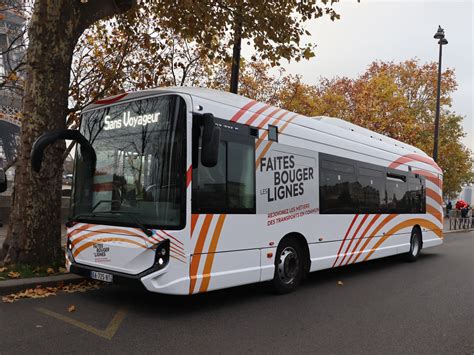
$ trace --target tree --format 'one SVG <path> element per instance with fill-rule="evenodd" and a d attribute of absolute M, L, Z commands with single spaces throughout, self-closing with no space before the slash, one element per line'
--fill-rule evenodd
<path fill-rule="evenodd" d="M 370 65 L 365 73 L 354 79 L 347 78 L 321 79 L 317 85 L 306 85 L 299 76 L 283 76 L 282 72 L 273 75 L 269 73 L 270 66 L 259 63 L 250 63 L 243 68 L 242 83 L 242 90 L 246 96 L 273 104 L 292 111 L 309 116 L 330 116 L 340 118 L 415 146 L 426 152 L 432 152 L 436 97 L 437 63 L 420 64 L 418 60 L 412 59 L 399 63 L 375 62 Z M 443 107 L 440 124 L 440 148 L 438 165 L 443 169 L 444 175 L 443 191 L 446 198 L 455 197 L 463 184 L 471 182 L 473 163 L 470 151 L 463 145 L 461 140 L 465 134 L 461 125 L 462 117 L 450 110 L 452 102 L 451 97 L 457 86 L 454 71 L 447 68 L 442 75 L 442 90 L 441 103 Z M 215 87 L 222 87 L 222 78 Z"/>
<path fill-rule="evenodd" d="M 342 118 L 354 123 L 413 145 L 430 154 L 433 148 L 434 124 L 436 101 L 437 67 L 436 62 L 421 64 L 416 58 L 399 63 L 387 62 L 375 62 L 370 65 L 365 73 L 355 79 L 339 78 L 329 81 L 322 81 L 318 88 L 320 102 L 315 110 L 314 114 L 329 115 Z M 448 68 L 442 73 L 441 102 L 439 166 L 444 170 L 444 186 L 443 191 L 446 197 L 456 196 L 463 184 L 469 182 L 473 164 L 470 151 L 463 145 L 461 140 L 465 134 L 461 125 L 462 117 L 451 111 L 452 95 L 457 86 L 454 70 Z"/>
<path fill-rule="evenodd" d="M 71 65 L 75 46 L 84 31 L 98 21 L 130 10 L 137 0 L 35 0 L 29 25 L 25 88 L 21 136 L 21 148 L 17 164 L 13 204 L 7 237 L 3 245 L 2 255 L 4 263 L 16 263 L 21 262 L 40 265 L 49 264 L 61 259 L 60 240 L 60 197 L 62 161 L 64 157 L 64 143 L 56 143 L 45 151 L 41 173 L 34 173 L 30 167 L 30 153 L 33 141 L 45 132 L 64 128 L 75 121 L 73 116 L 67 123 L 66 117 L 96 95 L 119 89 L 114 80 L 109 81 L 110 87 L 94 88 L 90 95 L 82 95 L 80 91 L 86 89 L 94 78 L 94 73 L 82 72 L 76 84 L 83 87 L 75 93 L 78 105 L 68 109 L 68 97 Z M 277 65 L 280 58 L 303 57 L 312 57 L 311 45 L 300 47 L 300 38 L 304 31 L 298 22 L 328 14 L 335 19 L 338 15 L 328 6 L 337 0 L 322 0 L 323 7 L 311 2 L 273 1 L 264 3 L 253 0 L 245 3 L 250 12 L 245 14 L 245 24 L 243 37 L 252 41 L 262 57 Z M 226 44 L 231 42 L 222 40 L 229 37 L 229 31 L 233 22 L 223 9 L 218 12 L 214 1 L 180 1 L 178 7 L 175 0 L 165 0 L 158 2 L 148 2 L 149 7 L 160 21 L 157 25 L 173 30 L 187 43 L 194 41 L 209 60 L 228 58 Z M 133 76 L 138 73 L 138 68 L 147 68 L 143 75 L 148 75 L 156 68 L 143 61 L 135 62 L 136 58 L 128 62 L 132 80 L 143 83 L 142 78 Z M 190 70 L 182 66 L 180 58 L 173 57 L 173 71 L 183 69 L 183 73 Z M 109 50 L 101 53 L 102 48 L 95 48 L 97 57 L 113 55 L 115 47 L 105 47 Z M 127 21 L 139 18 L 142 10 L 135 6 L 136 11 L 127 13 Z M 120 45 L 123 50 L 136 43 L 129 42 L 127 34 Z M 156 39 L 148 33 L 143 35 L 143 40 L 152 43 Z M 235 1 L 220 1 L 224 6 L 235 6 Z M 125 76 L 125 67 L 120 61 L 115 63 Z M 117 23 L 124 31 L 126 20 L 119 19 Z M 108 27 L 102 27 L 103 37 L 106 42 Z M 108 72 L 103 64 L 98 73 Z M 294 17 L 293 8 L 300 16 Z M 75 67 L 80 70 L 81 62 Z M 94 47 L 93 41 L 89 44 Z"/>
<path fill-rule="evenodd" d="M 193 38 L 200 44 L 205 44 L 210 49 L 208 53 L 210 57 L 218 56 L 231 64 L 230 73 L 230 91 L 237 94 L 240 63 L 241 40 L 247 40 L 247 44 L 253 45 L 257 54 L 252 57 L 253 62 L 258 59 L 267 60 L 273 65 L 278 65 L 281 59 L 294 60 L 308 59 L 314 56 L 314 43 L 302 44 L 302 36 L 311 34 L 303 27 L 306 21 L 328 15 L 332 21 L 340 18 L 332 6 L 340 0 L 305 1 L 279 0 L 262 1 L 258 0 L 225 0 L 221 1 L 205 0 L 198 2 L 187 0 L 181 2 L 179 7 L 174 2 L 156 3 L 156 13 L 161 15 L 168 28 L 172 28 L 183 34 L 185 38 Z M 232 47 L 232 55 L 227 51 Z M 176 16 L 182 21 L 175 21 Z"/>
<path fill-rule="evenodd" d="M 60 227 L 60 215 L 62 158 L 64 151 L 64 142 L 55 144 L 45 151 L 43 167 L 40 173 L 33 172 L 29 161 L 32 145 L 35 139 L 44 132 L 66 128 L 65 118 L 68 112 L 68 94 L 71 64 L 75 45 L 82 33 L 96 21 L 127 11 L 134 5 L 134 0 L 83 0 L 79 1 L 61 0 L 37 0 L 34 5 L 28 32 L 28 45 L 26 65 L 26 78 L 24 95 L 22 124 L 20 140 L 21 144 L 15 177 L 15 189 L 7 237 L 3 245 L 4 263 L 27 263 L 39 265 L 46 265 L 61 260 Z"/>
<path fill-rule="evenodd" d="M 76 113 L 90 103 L 104 97 L 113 95 L 132 90 L 141 90 L 163 86 L 205 85 L 205 81 L 213 64 L 204 54 L 206 50 L 190 40 L 184 40 L 180 34 L 163 26 L 159 17 L 153 12 L 149 2 L 141 5 L 139 11 L 131 11 L 108 20 L 100 21 L 84 32 L 79 41 L 75 51 L 72 64 L 70 92 L 70 115 L 67 126 L 77 127 L 78 117 Z"/>

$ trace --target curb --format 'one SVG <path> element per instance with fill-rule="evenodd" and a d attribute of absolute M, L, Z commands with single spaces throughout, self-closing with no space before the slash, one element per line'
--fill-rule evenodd
<path fill-rule="evenodd" d="M 453 230 L 443 231 L 443 234 L 461 233 L 463 232 L 467 233 L 468 232 L 473 232 L 474 230 L 474 229 L 461 229 L 459 230 Z"/>
<path fill-rule="evenodd" d="M 84 278 L 80 276 L 68 273 L 68 274 L 57 275 L 51 276 L 8 280 L 4 281 L 0 281 L 0 295 L 5 295 L 16 292 L 26 289 L 30 288 L 34 288 L 38 285 L 45 287 L 57 286 L 57 284 L 61 282 L 64 284 L 72 284 L 81 282 Z"/>

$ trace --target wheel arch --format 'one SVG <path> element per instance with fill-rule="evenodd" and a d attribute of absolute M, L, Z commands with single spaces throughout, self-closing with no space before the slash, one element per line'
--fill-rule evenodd
<path fill-rule="evenodd" d="M 304 236 L 304 235 L 298 232 L 290 232 L 281 238 L 279 242 L 278 247 L 285 241 L 291 240 L 296 242 L 300 245 L 302 250 L 303 250 L 304 255 L 303 256 L 305 263 L 305 271 L 306 273 L 310 271 L 311 263 L 309 247 L 307 240 Z"/>

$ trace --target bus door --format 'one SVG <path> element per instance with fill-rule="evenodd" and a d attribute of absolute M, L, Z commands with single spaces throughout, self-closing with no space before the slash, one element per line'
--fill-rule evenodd
<path fill-rule="evenodd" d="M 190 293 L 204 292 L 213 289 L 260 281 L 260 253 L 253 226 L 256 218 L 255 179 L 255 142 L 258 134 L 256 130 L 248 126 L 215 118 L 215 125 L 220 128 L 220 137 L 217 164 L 213 167 L 204 167 L 200 159 L 201 145 L 193 144 L 194 154 L 192 181 L 192 230 L 191 234 Z M 199 115 L 194 120 L 194 130 L 199 129 Z M 200 136 L 194 131 L 193 137 Z"/>

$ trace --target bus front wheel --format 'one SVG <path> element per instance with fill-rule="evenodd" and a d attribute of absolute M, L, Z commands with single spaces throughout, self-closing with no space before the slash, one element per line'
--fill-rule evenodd
<path fill-rule="evenodd" d="M 278 294 L 285 294 L 293 291 L 297 288 L 304 276 L 304 259 L 303 261 L 304 254 L 300 244 L 294 240 L 288 239 L 282 241 L 278 247 L 275 260 L 275 269 L 273 283 L 274 290 Z"/>
<path fill-rule="evenodd" d="M 407 257 L 408 261 L 413 262 L 417 260 L 418 259 L 421 252 L 422 246 L 422 239 L 421 232 L 418 228 L 414 228 L 412 231 L 411 235 L 410 244 L 410 249 L 407 255 Z"/>

